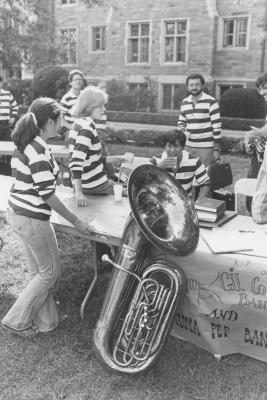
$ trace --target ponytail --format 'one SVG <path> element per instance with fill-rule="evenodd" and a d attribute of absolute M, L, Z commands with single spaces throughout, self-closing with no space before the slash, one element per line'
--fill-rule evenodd
<path fill-rule="evenodd" d="M 20 152 L 23 152 L 25 148 L 35 137 L 40 135 L 40 130 L 37 125 L 37 121 L 35 116 L 34 113 L 30 112 L 22 116 L 17 123 L 11 135 L 11 138 L 16 146 Z"/>

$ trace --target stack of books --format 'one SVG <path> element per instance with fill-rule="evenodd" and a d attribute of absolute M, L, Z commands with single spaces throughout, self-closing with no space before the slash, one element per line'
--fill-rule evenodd
<path fill-rule="evenodd" d="M 223 200 L 208 198 L 207 199 L 206 197 L 196 201 L 195 206 L 199 220 L 213 223 L 220 219 L 224 214 L 226 210 L 226 202 Z"/>

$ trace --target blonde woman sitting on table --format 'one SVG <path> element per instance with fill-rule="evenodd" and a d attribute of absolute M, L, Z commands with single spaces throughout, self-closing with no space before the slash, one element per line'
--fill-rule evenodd
<path fill-rule="evenodd" d="M 205 167 L 198 157 L 193 155 L 184 149 L 186 138 L 185 134 L 181 131 L 174 130 L 173 132 L 169 133 L 164 136 L 164 143 L 165 149 L 160 159 L 153 157 L 149 162 L 173 174 L 175 179 L 179 182 L 187 193 L 191 195 L 192 191 L 193 181 L 195 179 L 200 188 L 198 199 L 210 196 L 210 180 Z"/>
<path fill-rule="evenodd" d="M 16 147 L 11 163 L 13 176 L 15 177 L 14 183 L 10 191 L 7 214 L 8 222 L 23 242 L 32 279 L 2 320 L 3 327 L 8 331 L 24 337 L 34 337 L 40 332 L 49 332 L 56 328 L 59 322 L 57 307 L 52 295 L 52 290 L 60 274 L 60 261 L 56 237 L 53 226 L 50 221 L 51 211 L 53 209 L 76 227 L 84 235 L 89 234 L 92 228 L 73 214 L 59 199 L 55 193 L 57 176 L 59 169 L 54 157 L 46 143 L 47 139 L 55 135 L 60 127 L 60 107 L 52 98 L 39 98 L 33 102 L 29 110 L 18 122 L 12 134 L 12 139 Z"/>
<path fill-rule="evenodd" d="M 89 86 L 82 91 L 75 105 L 72 110 L 72 115 L 76 118 L 73 128 L 75 132 L 75 139 L 73 143 L 73 148 L 69 165 L 74 185 L 75 194 L 78 206 L 86 206 L 87 203 L 85 195 L 102 195 L 113 194 L 114 181 L 108 178 L 105 169 L 105 163 L 112 163 L 116 166 L 125 161 L 125 156 L 115 155 L 117 156 L 102 156 L 101 147 L 101 143 L 96 128 L 94 120 L 100 120 L 105 111 L 105 107 L 108 97 L 106 93 L 100 88 L 93 86 Z"/>

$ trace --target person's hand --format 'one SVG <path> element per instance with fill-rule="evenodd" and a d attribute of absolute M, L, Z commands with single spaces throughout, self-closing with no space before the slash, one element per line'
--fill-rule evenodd
<path fill-rule="evenodd" d="M 168 157 L 168 158 L 161 160 L 158 162 L 157 166 L 162 169 L 174 169 L 176 165 L 176 158 L 174 157 Z"/>
<path fill-rule="evenodd" d="M 79 232 L 80 232 L 85 235 L 87 235 L 91 234 L 94 229 L 94 227 L 81 220 L 81 219 L 77 217 L 73 223 L 73 224 Z"/>
<path fill-rule="evenodd" d="M 75 195 L 78 208 L 79 207 L 83 207 L 87 206 L 87 200 L 85 196 L 81 193 L 80 192 L 76 192 Z"/>
<path fill-rule="evenodd" d="M 15 118 L 10 118 L 9 122 L 9 126 L 12 127 L 15 121 Z"/>
<path fill-rule="evenodd" d="M 120 155 L 116 156 L 112 156 L 112 162 L 116 168 L 117 167 L 122 163 L 125 162 L 125 157 L 123 155 Z"/>

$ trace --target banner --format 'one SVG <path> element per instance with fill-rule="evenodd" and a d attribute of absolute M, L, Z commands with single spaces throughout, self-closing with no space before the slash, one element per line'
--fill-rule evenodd
<path fill-rule="evenodd" d="M 267 313 L 267 258 L 257 257 L 235 253 L 215 255 L 210 253 L 205 243 L 201 240 L 196 251 L 184 257 L 176 257 L 163 254 L 159 254 L 159 250 L 151 249 L 153 259 L 159 258 L 170 263 L 175 267 L 182 269 L 186 277 L 186 284 L 185 293 L 182 301 L 178 308 L 172 330 L 173 335 L 190 342 L 217 355 L 225 355 L 233 353 L 241 353 L 267 362 L 267 325 L 266 321 Z"/>

